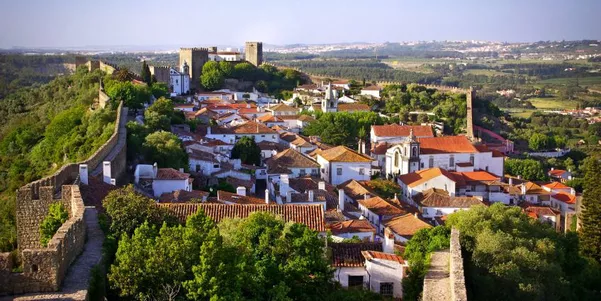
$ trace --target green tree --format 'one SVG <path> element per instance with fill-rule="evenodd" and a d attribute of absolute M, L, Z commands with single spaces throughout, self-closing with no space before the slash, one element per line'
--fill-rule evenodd
<path fill-rule="evenodd" d="M 149 86 L 153 85 L 152 84 L 152 77 L 149 66 L 148 65 L 145 60 L 143 60 L 141 69 L 141 73 L 140 75 L 143 81 Z"/>
<path fill-rule="evenodd" d="M 585 177 L 584 178 L 584 193 L 582 201 L 582 210 L 579 216 L 581 222 L 580 237 L 582 248 L 582 253 L 593 258 L 601 263 L 601 187 L 598 181 L 601 170 L 601 164 L 595 157 L 587 157 L 584 162 Z"/>
<path fill-rule="evenodd" d="M 169 89 L 166 83 L 160 82 L 154 82 L 151 87 L 150 89 L 153 96 L 158 99 L 162 97 L 168 97 L 169 93 Z"/>
<path fill-rule="evenodd" d="M 200 79 L 201 85 L 207 90 L 216 90 L 221 88 L 223 84 L 224 80 L 223 74 L 218 70 L 212 70 L 207 72 L 203 72 Z"/>
<path fill-rule="evenodd" d="M 233 67 L 232 63 L 231 63 L 227 61 L 220 61 L 219 64 L 218 68 L 225 78 L 227 78 L 231 77 L 234 71 L 234 67 Z"/>
<path fill-rule="evenodd" d="M 170 127 L 174 113 L 174 107 L 172 101 L 168 99 L 164 98 L 159 98 L 144 112 L 145 122 L 146 126 L 151 132 L 159 130 L 170 131 Z"/>
<path fill-rule="evenodd" d="M 543 181 L 548 179 L 548 177 L 544 171 L 544 168 L 541 162 L 533 159 L 506 159 L 505 162 L 505 173 L 515 176 L 520 176 L 527 180 L 536 181 Z"/>
<path fill-rule="evenodd" d="M 42 246 L 46 247 L 48 243 L 52 238 L 56 232 L 68 218 L 68 212 L 60 202 L 55 202 L 50 205 L 48 215 L 44 219 L 40 225 L 40 242 Z"/>
<path fill-rule="evenodd" d="M 242 163 L 246 164 L 250 164 L 258 166 L 261 164 L 261 150 L 252 137 L 244 136 L 236 142 L 232 150 L 231 158 L 236 159 L 241 159 Z"/>
<path fill-rule="evenodd" d="M 169 167 L 177 169 L 182 168 L 187 168 L 188 158 L 178 137 L 169 132 L 163 131 L 157 131 L 146 136 L 143 146 L 146 161 L 152 163 L 156 162 L 160 168 L 165 168 Z"/>
<path fill-rule="evenodd" d="M 429 122 L 429 118 L 427 114 L 426 113 L 422 113 L 417 116 L 417 122 L 420 123 L 427 123 Z"/>
<path fill-rule="evenodd" d="M 175 219 L 169 215 L 167 211 L 156 206 L 156 202 L 136 192 L 133 186 L 130 185 L 123 188 L 111 191 L 103 200 L 103 206 L 111 221 L 110 230 L 118 237 L 124 234 L 128 236 L 134 233 L 134 230 L 145 222 L 148 222 L 150 226 L 160 227 L 165 222 L 172 224 L 176 223 Z"/>
<path fill-rule="evenodd" d="M 395 195 L 400 196 L 401 192 L 401 187 L 392 180 L 380 179 L 375 179 L 368 182 L 367 185 L 374 190 L 377 194 L 383 198 L 388 199 L 393 198 Z"/>
<path fill-rule="evenodd" d="M 538 133 L 533 133 L 528 142 L 529 148 L 536 151 L 547 150 L 549 149 L 548 140 L 548 136 L 544 134 Z"/>

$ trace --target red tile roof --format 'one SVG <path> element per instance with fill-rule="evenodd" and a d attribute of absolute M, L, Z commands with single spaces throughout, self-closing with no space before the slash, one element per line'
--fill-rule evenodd
<path fill-rule="evenodd" d="M 366 260 L 370 261 L 374 259 L 378 259 L 382 260 L 393 261 L 398 263 L 403 264 L 405 263 L 402 257 L 394 254 L 384 253 L 385 252 L 369 251 L 362 251 L 361 253 Z"/>
<path fill-rule="evenodd" d="M 557 177 L 561 177 L 565 172 L 566 174 L 566 170 L 556 169 L 552 170 L 551 170 L 548 172 L 549 176 Z"/>
<path fill-rule="evenodd" d="M 365 111 L 370 111 L 370 107 L 366 104 L 356 103 L 342 103 L 338 104 L 338 111 L 342 112 L 346 112 Z"/>
<path fill-rule="evenodd" d="M 157 172 L 156 180 L 185 180 L 189 179 L 190 175 L 191 174 L 181 172 L 172 168 L 159 168 Z"/>
<path fill-rule="evenodd" d="M 246 204 L 252 204 L 261 205 L 265 204 L 265 200 L 258 198 L 250 196 L 244 196 L 229 192 L 221 190 L 220 190 L 218 191 L 217 192 L 217 200 L 223 202 L 229 202 L 237 204 L 245 205 Z"/>
<path fill-rule="evenodd" d="M 352 150 L 345 146 L 338 146 L 333 148 L 321 151 L 318 155 L 330 162 L 372 162 L 373 159 L 365 155 L 356 152 Z"/>
<path fill-rule="evenodd" d="M 382 243 L 331 243 L 330 246 L 332 253 L 332 267 L 363 267 L 365 260 L 361 252 L 364 251 L 382 251 Z"/>
<path fill-rule="evenodd" d="M 433 226 L 423 221 L 417 217 L 413 214 L 407 214 L 402 216 L 394 217 L 383 224 L 396 234 L 407 238 L 413 236 L 419 230 L 432 227 Z"/>
<path fill-rule="evenodd" d="M 266 160 L 267 169 L 269 174 L 280 173 L 289 173 L 289 168 L 319 168 L 320 166 L 317 162 L 305 156 L 299 152 L 293 149 L 289 148 L 277 154 Z"/>
<path fill-rule="evenodd" d="M 360 90 L 363 90 L 379 91 L 382 89 L 379 86 L 375 85 L 372 85 L 365 87 Z"/>
<path fill-rule="evenodd" d="M 500 181 L 500 177 L 498 177 L 495 175 L 486 171 L 475 171 L 471 172 L 451 172 L 451 173 L 455 178 L 457 183 L 458 178 L 462 178 L 464 182 L 485 182 Z"/>
<path fill-rule="evenodd" d="M 420 143 L 420 154 L 432 154 L 455 153 L 477 153 L 479 152 L 471 143 L 465 136 L 445 136 L 441 137 L 417 138 Z"/>
<path fill-rule="evenodd" d="M 203 200 L 203 198 L 207 198 L 209 196 L 209 192 L 201 191 L 197 190 L 189 191 L 181 190 L 177 190 L 170 193 L 164 193 L 159 197 L 159 202 L 164 203 L 183 203 L 188 202 L 194 200 L 199 202 Z"/>
<path fill-rule="evenodd" d="M 283 103 L 279 103 L 281 104 L 275 105 L 276 106 L 266 108 L 266 110 L 272 111 L 275 112 L 298 112 L 299 110 L 299 109 L 289 106 Z"/>
<path fill-rule="evenodd" d="M 576 202 L 576 196 L 574 195 L 562 192 L 552 195 L 553 198 L 559 201 L 569 204 L 575 204 Z"/>
<path fill-rule="evenodd" d="M 260 123 L 252 121 L 245 122 L 246 123 L 227 128 L 223 127 L 214 127 L 216 126 L 211 127 L 211 132 L 214 134 L 277 134 L 276 131 Z"/>
<path fill-rule="evenodd" d="M 525 208 L 524 207 L 524 211 L 530 216 L 534 218 L 538 218 L 544 216 L 555 216 L 559 214 L 560 214 L 560 212 L 550 207 L 544 206 L 529 206 Z"/>
<path fill-rule="evenodd" d="M 405 211 L 393 205 L 381 198 L 376 196 L 377 197 L 373 197 L 363 200 L 359 200 L 358 203 L 363 206 L 370 211 L 377 215 L 382 216 L 393 216 L 407 213 Z"/>
<path fill-rule="evenodd" d="M 570 187 L 558 182 L 551 182 L 551 183 L 543 185 L 543 187 L 549 188 L 552 189 L 569 189 Z"/>
<path fill-rule="evenodd" d="M 370 151 L 372 155 L 384 155 L 388 149 L 389 148 L 388 143 L 384 143 L 386 142 L 382 143 L 379 143 L 375 145 L 373 145 Z"/>
<path fill-rule="evenodd" d="M 334 223 L 329 225 L 328 229 L 329 228 L 333 234 L 357 233 L 358 232 L 371 232 L 375 233 L 376 230 L 367 219 L 361 219 L 359 220 L 350 220 L 339 222 Z"/>
<path fill-rule="evenodd" d="M 402 175 L 399 176 L 399 180 L 405 184 L 409 187 L 414 187 L 428 181 L 441 175 L 446 177 L 453 181 L 456 181 L 456 177 L 452 173 L 440 168 L 430 168 L 428 169 L 420 170 L 415 172 Z"/>
<path fill-rule="evenodd" d="M 373 125 L 372 128 L 375 135 L 381 137 L 407 137 L 410 135 L 410 131 L 413 130 L 414 136 L 419 137 L 433 137 L 434 135 L 431 126 L 413 126 L 405 125 L 391 124 L 389 125 Z"/>
<path fill-rule="evenodd" d="M 245 218 L 254 212 L 268 212 L 282 217 L 284 221 L 294 222 L 304 224 L 313 230 L 320 232 L 325 232 L 323 206 L 319 205 L 293 205 L 289 204 L 285 205 L 268 204 L 258 205 L 241 205 L 235 204 L 231 205 L 225 204 L 191 203 L 184 203 L 182 204 L 173 203 L 169 204 L 159 204 L 157 205 L 169 209 L 181 222 L 185 222 L 188 216 L 194 214 L 200 209 L 215 222 L 217 223 L 226 218 Z"/>

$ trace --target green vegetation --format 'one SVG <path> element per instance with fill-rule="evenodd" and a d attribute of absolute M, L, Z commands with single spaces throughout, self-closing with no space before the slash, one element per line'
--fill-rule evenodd
<path fill-rule="evenodd" d="M 392 180 L 388 180 L 379 178 L 371 180 L 366 184 L 373 190 L 380 196 L 386 199 L 390 199 L 396 196 L 399 197 L 401 196 L 401 189 L 399 185 Z"/>
<path fill-rule="evenodd" d="M 170 132 L 162 131 L 157 131 L 146 136 L 145 141 L 142 146 L 145 160 L 151 164 L 156 162 L 161 168 L 171 167 L 176 169 L 183 168 L 188 169 L 188 157 L 179 138 Z"/>
<path fill-rule="evenodd" d="M 73 58 L 67 56 L 49 55 L 32 55 L 2 54 L 0 57 L 0 100 L 18 91 L 25 91 L 27 87 L 35 87 L 41 84 L 47 83 L 54 79 L 57 75 L 70 73 L 64 64 Z"/>
<path fill-rule="evenodd" d="M 423 289 L 424 278 L 428 271 L 430 263 L 430 254 L 435 251 L 449 248 L 450 238 L 450 229 L 444 226 L 437 226 L 437 227 L 419 230 L 410 240 L 406 246 L 403 258 L 409 262 L 409 268 L 407 276 L 403 281 L 403 300 L 420 301 Z"/>
<path fill-rule="evenodd" d="M 246 164 L 260 166 L 262 161 L 261 150 L 252 137 L 244 136 L 236 142 L 232 150 L 231 157 L 233 159 L 241 159 L 242 164 Z"/>
<path fill-rule="evenodd" d="M 49 208 L 49 212 L 40 225 L 40 242 L 42 246 L 46 247 L 48 243 L 52 238 L 56 232 L 61 226 L 68 218 L 68 213 L 61 202 L 56 202 L 51 204 Z"/>
<path fill-rule="evenodd" d="M 548 177 L 544 171 L 543 164 L 539 161 L 532 159 L 507 159 L 504 166 L 505 168 L 505 173 L 511 175 L 516 176 L 520 176 L 524 179 L 532 181 L 543 181 L 548 179 Z"/>
<path fill-rule="evenodd" d="M 597 262 L 601 263 L 601 188 L 598 183 L 599 177 L 601 173 L 601 163 L 596 159 L 590 157 L 585 160 L 584 165 L 585 174 L 584 181 L 584 193 L 582 201 L 582 211 L 579 216 L 581 220 L 580 238 L 582 247 L 582 253 L 587 256 L 594 258 Z"/>
<path fill-rule="evenodd" d="M 598 300 L 601 296 L 601 268 L 598 262 L 579 254 L 580 248 L 578 237 L 572 231 L 565 234 L 558 233 L 550 226 L 524 214 L 521 208 L 497 203 L 489 207 L 483 206 L 476 206 L 466 211 L 459 211 L 448 216 L 446 225 L 460 230 L 464 258 L 468 299 L 473 300 Z"/>
<path fill-rule="evenodd" d="M 319 136 L 324 143 L 335 145 L 345 145 L 353 148 L 357 145 L 358 139 L 364 137 L 359 137 L 359 130 L 363 129 L 364 133 L 369 133 L 371 125 L 379 125 L 384 124 L 384 119 L 374 112 L 360 112 L 348 113 L 344 112 L 332 113 L 326 113 L 316 112 L 316 120 L 303 129 L 303 134 L 309 136 Z"/>

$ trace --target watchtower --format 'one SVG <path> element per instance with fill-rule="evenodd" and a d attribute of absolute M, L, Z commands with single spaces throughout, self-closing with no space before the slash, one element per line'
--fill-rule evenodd
<path fill-rule="evenodd" d="M 208 48 L 180 48 L 179 55 L 179 62 L 178 66 L 183 66 L 185 62 L 189 67 L 190 84 L 191 88 L 198 88 L 203 65 L 208 61 Z"/>
<path fill-rule="evenodd" d="M 263 57 L 262 42 L 246 42 L 245 45 L 245 60 L 254 65 L 257 66 L 261 65 L 263 61 Z"/>

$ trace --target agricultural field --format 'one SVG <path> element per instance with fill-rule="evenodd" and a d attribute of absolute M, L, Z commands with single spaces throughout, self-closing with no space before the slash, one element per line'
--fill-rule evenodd
<path fill-rule="evenodd" d="M 583 86 L 601 86 L 601 76 L 597 76 L 593 77 L 582 77 L 578 78 L 570 77 L 560 78 L 556 78 L 539 81 L 538 83 L 542 84 L 561 85 L 565 85 L 578 82 L 578 85 Z"/>
<path fill-rule="evenodd" d="M 572 100 L 562 99 L 558 97 L 547 97 L 545 98 L 532 98 L 528 99 L 537 109 L 542 110 L 557 110 L 572 109 L 576 109 L 579 103 L 578 101 Z"/>

